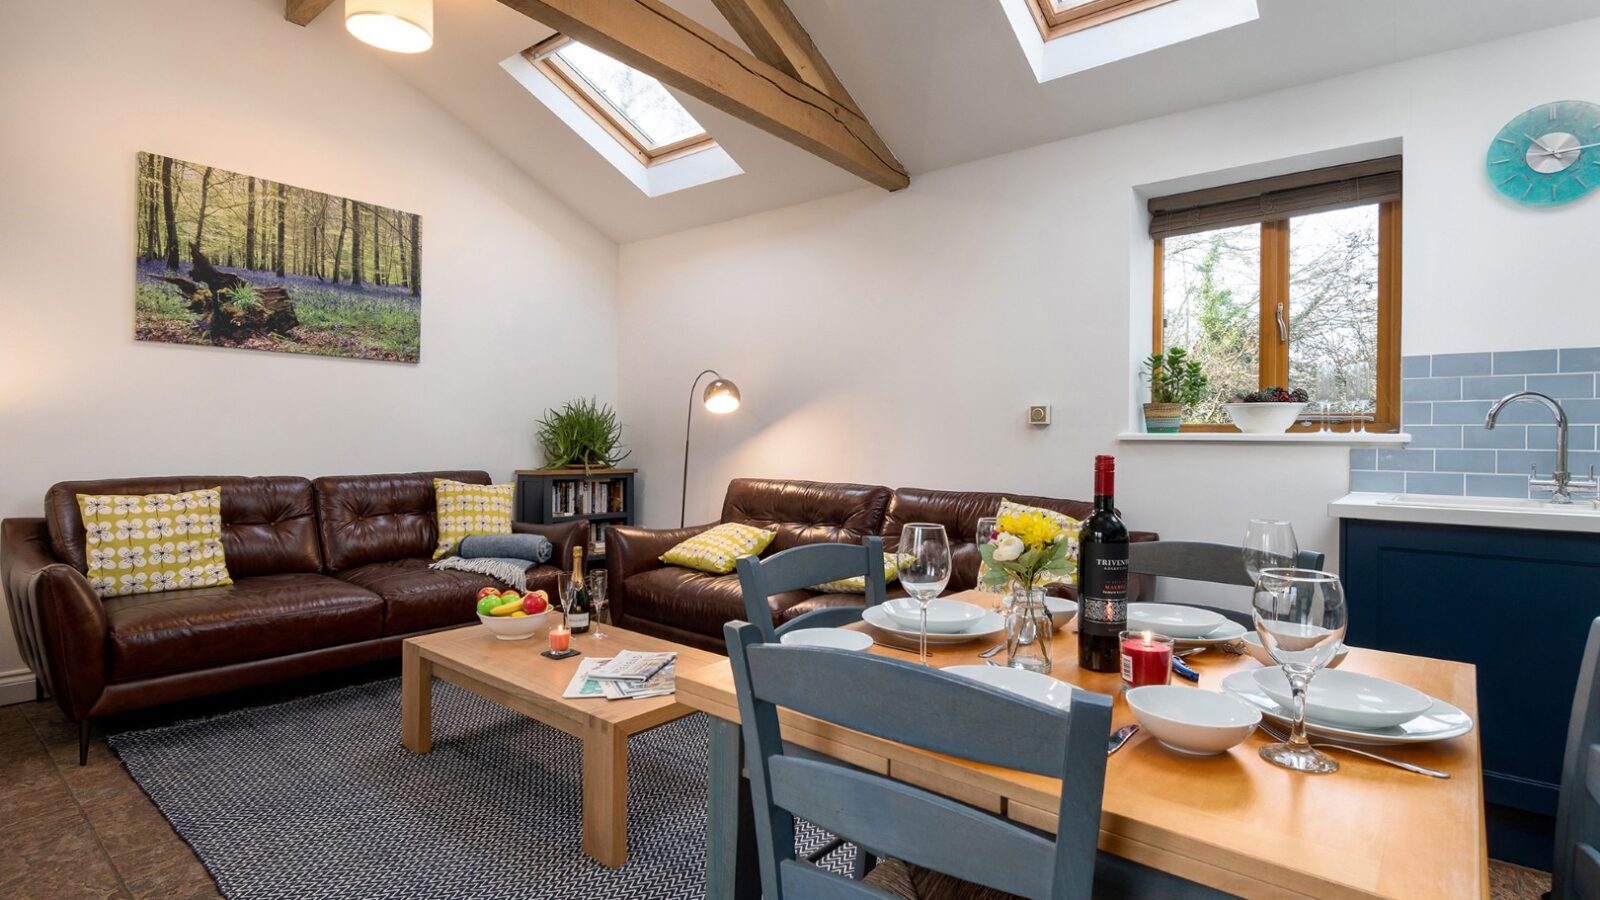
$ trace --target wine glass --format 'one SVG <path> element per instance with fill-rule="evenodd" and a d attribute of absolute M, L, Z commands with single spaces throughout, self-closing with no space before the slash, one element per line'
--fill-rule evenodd
<path fill-rule="evenodd" d="M 1299 548 L 1291 523 L 1282 520 L 1252 519 L 1249 523 L 1242 547 L 1245 569 L 1252 583 L 1258 580 L 1262 570 L 1270 568 L 1291 568 L 1297 565 Z"/>
<path fill-rule="evenodd" d="M 592 616 L 593 626 L 591 630 L 591 637 L 596 640 L 605 639 L 606 635 L 602 633 L 601 624 L 604 616 L 607 600 L 606 594 L 607 584 L 606 570 L 596 570 L 588 573 L 587 581 L 592 607 Z"/>
<path fill-rule="evenodd" d="M 1337 762 L 1311 747 L 1305 735 L 1306 692 L 1313 677 L 1332 660 L 1346 632 L 1348 612 L 1339 576 L 1330 573 L 1298 568 L 1266 568 L 1260 572 L 1253 599 L 1253 619 L 1264 648 L 1283 669 L 1294 698 L 1294 719 L 1289 741 L 1262 746 L 1259 756 L 1276 765 L 1306 773 L 1330 773 L 1338 770 Z"/>
<path fill-rule="evenodd" d="M 902 585 L 919 603 L 921 623 L 919 655 L 922 665 L 928 665 L 927 642 L 927 606 L 947 585 L 952 573 L 951 553 L 948 535 L 943 525 L 924 523 L 911 523 L 903 526 L 898 549 L 901 562 L 899 579 Z"/>
<path fill-rule="evenodd" d="M 576 597 L 579 583 L 572 573 L 564 572 L 557 572 L 557 598 L 563 614 L 562 622 L 563 628 L 568 625 L 571 607 Z"/>
<path fill-rule="evenodd" d="M 1001 612 L 1004 608 L 1004 600 L 1008 592 L 1009 584 L 1003 583 L 998 585 L 986 584 L 981 580 L 975 586 L 976 590 L 992 595 L 991 608 L 994 612 Z M 985 516 L 977 519 L 975 534 L 975 542 L 980 548 L 990 540 L 996 530 L 998 519 L 994 516 Z"/>

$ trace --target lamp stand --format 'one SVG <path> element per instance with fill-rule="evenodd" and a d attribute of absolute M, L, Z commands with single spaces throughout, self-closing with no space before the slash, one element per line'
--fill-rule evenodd
<path fill-rule="evenodd" d="M 680 515 L 680 528 L 685 526 L 687 486 L 693 409 L 695 404 L 695 392 L 701 379 L 708 373 L 720 379 L 720 374 L 711 369 L 706 369 L 697 375 L 691 385 L 689 396 L 686 420 L 683 471 L 681 486 Z"/>

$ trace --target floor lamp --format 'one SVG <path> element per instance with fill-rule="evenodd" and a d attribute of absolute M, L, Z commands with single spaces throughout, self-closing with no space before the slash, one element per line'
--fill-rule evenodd
<path fill-rule="evenodd" d="M 706 386 L 701 401 L 709 412 L 716 414 L 730 413 L 739 407 L 741 399 L 738 388 L 734 383 L 723 378 L 715 370 L 707 369 L 698 374 L 691 385 L 689 396 L 688 414 L 686 420 L 682 491 L 680 506 L 680 527 L 684 527 L 685 519 L 690 442 L 695 395 L 695 391 L 704 375 L 715 376 Z"/>

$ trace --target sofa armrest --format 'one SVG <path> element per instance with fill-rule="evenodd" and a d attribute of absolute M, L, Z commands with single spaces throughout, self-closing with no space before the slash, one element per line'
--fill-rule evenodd
<path fill-rule="evenodd" d="M 565 571 L 570 563 L 574 549 L 583 548 L 586 556 L 589 538 L 589 522 L 585 520 L 576 520 L 569 522 L 550 524 L 541 524 L 514 522 L 512 528 L 514 533 L 541 535 L 551 542 L 553 549 L 552 559 L 547 563 Z"/>
<path fill-rule="evenodd" d="M 44 518 L 25 518 L 0 521 L 0 581 L 4 586 L 10 617 L 23 658 L 71 719 L 84 721 L 106 685 L 108 623 L 103 604 L 81 571 L 52 557 Z"/>
<path fill-rule="evenodd" d="M 608 601 L 611 609 L 612 620 L 621 624 L 627 604 L 625 581 L 642 572 L 665 567 L 658 557 L 683 541 L 707 530 L 719 523 L 708 523 L 701 525 L 672 529 L 649 529 L 631 526 L 613 525 L 606 529 L 606 557 Z"/>

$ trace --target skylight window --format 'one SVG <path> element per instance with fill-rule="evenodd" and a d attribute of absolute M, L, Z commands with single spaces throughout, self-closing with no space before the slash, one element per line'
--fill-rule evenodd
<path fill-rule="evenodd" d="M 1029 0 L 1036 21 L 1044 38 L 1050 40 L 1075 31 L 1100 25 L 1168 3 L 1173 0 Z"/>
<path fill-rule="evenodd" d="M 1031 68 L 1040 83 L 1122 60 L 1256 20 L 1260 16 L 1256 0 L 998 0 Z"/>

